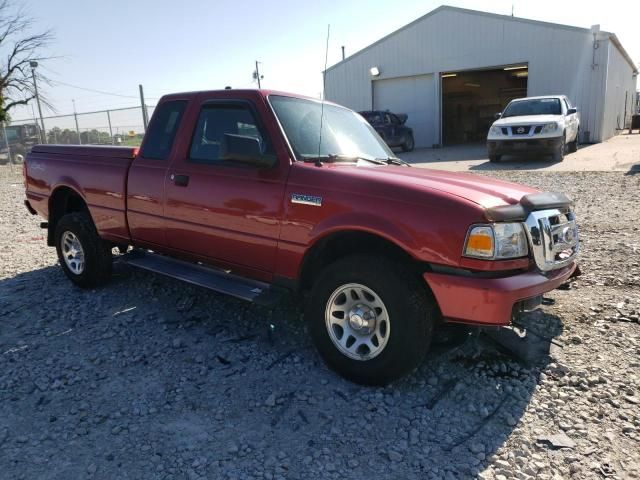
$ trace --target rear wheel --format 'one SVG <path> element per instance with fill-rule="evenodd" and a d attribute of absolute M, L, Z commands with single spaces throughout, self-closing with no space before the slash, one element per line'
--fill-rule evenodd
<path fill-rule="evenodd" d="M 500 161 L 502 156 L 503 155 L 494 154 L 490 154 L 489 157 L 489 161 L 493 163 L 496 163 Z"/>
<path fill-rule="evenodd" d="M 55 243 L 59 261 L 67 277 L 78 286 L 85 288 L 94 287 L 106 282 L 111 274 L 112 264 L 111 246 L 100 238 L 88 213 L 76 213 L 66 214 L 58 221 L 55 231 Z"/>
<path fill-rule="evenodd" d="M 414 150 L 415 144 L 414 139 L 412 134 L 408 134 L 406 138 L 404 143 L 402 144 L 401 148 L 403 152 L 409 152 Z"/>
<path fill-rule="evenodd" d="M 423 359 L 430 343 L 435 315 L 435 302 L 429 298 L 424 286 L 413 276 L 395 262 L 370 255 L 360 254 L 343 258 L 325 268 L 313 287 L 305 316 L 311 336 L 319 352 L 330 368 L 349 380 L 365 385 L 384 385 L 415 369 Z"/>
<path fill-rule="evenodd" d="M 566 132 L 562 135 L 560 144 L 557 149 L 553 154 L 553 159 L 555 162 L 559 162 L 563 161 L 565 155 L 566 147 Z"/>

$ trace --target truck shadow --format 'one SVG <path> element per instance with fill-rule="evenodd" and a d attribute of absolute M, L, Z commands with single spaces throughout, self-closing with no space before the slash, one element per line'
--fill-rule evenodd
<path fill-rule="evenodd" d="M 640 164 L 636 164 L 636 165 L 631 166 L 629 170 L 625 173 L 626 176 L 630 176 L 640 174 Z"/>
<path fill-rule="evenodd" d="M 202 476 L 219 479 L 230 465 L 238 471 L 249 471 L 258 461 L 271 475 L 286 473 L 292 478 L 318 478 L 339 470 L 342 478 L 446 478 L 470 478 L 481 472 L 508 439 L 518 439 L 518 425 L 545 370 L 560 376 L 550 358 L 552 340 L 562 332 L 562 320 L 543 310 L 522 325 L 538 335 L 537 353 L 525 359 L 488 332 L 476 332 L 457 345 L 434 346 L 418 370 L 402 380 L 383 388 L 362 387 L 343 380 L 327 369 L 310 343 L 298 304 L 290 301 L 270 310 L 163 277 L 117 265 L 112 283 L 91 292 L 73 287 L 56 265 L 0 280 L 0 368 L 7 379 L 0 393 L 0 425 L 36 438 L 52 418 L 62 418 L 73 426 L 54 442 L 40 444 L 41 455 L 56 455 L 60 464 L 48 464 L 46 472 L 74 478 L 85 473 L 84 459 L 93 461 L 106 479 L 134 469 L 139 456 L 159 455 L 167 460 L 180 451 L 207 460 L 198 467 L 178 466 L 180 473 L 196 467 Z M 152 452 L 127 451 L 127 445 L 142 445 L 155 438 Z M 103 454 L 119 450 L 119 462 L 110 462 Z M 69 409 L 89 410 L 86 417 L 69 414 Z M 344 448 L 366 440 L 366 447 Z M 83 419 L 104 418 L 100 423 Z"/>

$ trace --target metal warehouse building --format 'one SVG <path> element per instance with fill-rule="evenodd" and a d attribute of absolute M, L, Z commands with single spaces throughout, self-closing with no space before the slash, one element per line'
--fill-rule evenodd
<path fill-rule="evenodd" d="M 614 34 L 600 31 L 597 26 L 587 29 L 530 20 L 446 6 L 442 6 L 327 69 L 325 73 L 325 90 L 327 99 L 358 111 L 369 110 L 385 110 L 408 114 L 407 124 L 413 128 L 416 146 L 423 147 L 484 141 L 495 114 L 501 111 L 512 98 L 552 94 L 566 94 L 581 113 L 581 142 L 600 142 L 612 136 L 629 122 L 635 102 L 637 68 Z"/>

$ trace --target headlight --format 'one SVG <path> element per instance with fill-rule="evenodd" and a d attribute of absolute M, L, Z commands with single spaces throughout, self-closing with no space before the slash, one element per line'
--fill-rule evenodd
<path fill-rule="evenodd" d="M 526 235 L 522 223 L 497 223 L 490 225 L 472 226 L 468 233 L 464 251 L 464 256 L 487 259 L 505 259 L 522 257 L 528 255 L 528 244 Z"/>
<path fill-rule="evenodd" d="M 493 125 L 490 129 L 490 133 L 493 135 L 502 135 L 502 131 L 500 127 L 494 126 Z"/>
<path fill-rule="evenodd" d="M 542 130 L 542 133 L 549 133 L 553 132 L 557 130 L 559 126 L 557 122 L 553 122 L 551 123 L 545 124 Z"/>

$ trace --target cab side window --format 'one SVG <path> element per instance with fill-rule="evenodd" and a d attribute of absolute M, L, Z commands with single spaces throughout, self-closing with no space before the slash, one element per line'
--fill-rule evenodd
<path fill-rule="evenodd" d="M 215 164 L 221 163 L 220 156 L 221 145 L 225 134 L 230 134 L 254 137 L 260 142 L 262 152 L 266 154 L 267 148 L 266 142 L 252 111 L 245 105 L 213 104 L 204 106 L 200 113 L 193 137 L 190 150 L 189 161 L 195 163 Z"/>

